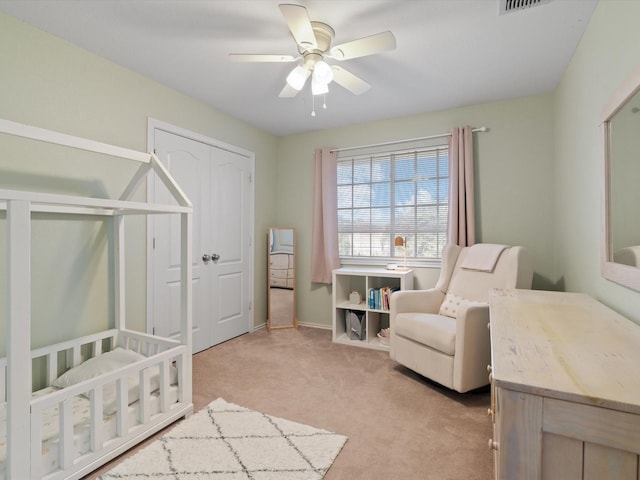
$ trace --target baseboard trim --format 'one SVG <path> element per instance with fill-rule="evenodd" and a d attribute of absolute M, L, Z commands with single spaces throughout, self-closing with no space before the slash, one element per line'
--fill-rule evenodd
<path fill-rule="evenodd" d="M 312 323 L 306 322 L 298 322 L 298 325 L 301 326 L 311 328 L 321 329 L 326 330 L 331 330 L 332 328 L 331 326 L 323 324 Z M 266 328 L 267 326 L 266 322 L 262 323 L 254 326 L 252 331 L 255 332 Z"/>
<path fill-rule="evenodd" d="M 326 330 L 331 330 L 332 328 L 333 327 L 323 324 L 312 323 L 306 322 L 298 322 L 298 325 L 301 326 Z"/>

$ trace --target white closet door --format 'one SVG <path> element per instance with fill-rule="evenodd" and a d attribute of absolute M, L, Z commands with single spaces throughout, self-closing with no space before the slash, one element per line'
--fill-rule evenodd
<path fill-rule="evenodd" d="M 160 161 L 164 163 L 193 204 L 193 349 L 195 353 L 249 331 L 251 324 L 252 261 L 251 256 L 251 161 L 245 156 L 196 140 L 155 128 L 154 147 Z M 180 324 L 179 269 L 179 218 L 167 220 L 158 216 L 154 218 L 153 235 L 153 303 L 149 318 L 157 335 L 178 337 Z M 153 182 L 154 201 L 160 202 L 169 194 L 159 182 Z"/>
<path fill-rule="evenodd" d="M 250 209 L 246 202 L 250 200 L 251 176 L 249 160 L 231 152 L 217 149 L 213 151 L 211 184 L 216 186 L 212 192 L 212 228 L 210 232 L 213 250 L 212 255 L 219 255 L 214 269 L 210 292 L 211 306 L 215 323 L 212 327 L 212 344 L 217 344 L 246 332 L 247 323 L 250 317 L 250 299 L 241 294 L 250 290 L 252 281 L 250 273 L 251 241 L 249 230 L 250 222 Z"/>

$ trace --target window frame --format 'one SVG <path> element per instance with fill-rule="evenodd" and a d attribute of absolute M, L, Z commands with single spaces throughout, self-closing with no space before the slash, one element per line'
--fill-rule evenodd
<path fill-rule="evenodd" d="M 354 202 L 355 194 L 353 190 L 353 185 L 373 185 L 379 183 L 370 170 L 368 182 L 357 182 L 353 175 L 354 162 L 365 160 L 372 162 L 376 159 L 389 159 L 389 224 L 387 229 L 369 229 L 368 234 L 389 234 L 389 242 L 390 256 L 376 256 L 340 255 L 341 264 L 364 265 L 383 265 L 389 263 L 403 265 L 405 260 L 400 247 L 394 247 L 394 238 L 399 235 L 403 227 L 394 226 L 394 210 L 403 207 L 396 204 L 396 185 L 407 180 L 395 177 L 397 162 L 411 155 L 414 155 L 414 175 L 409 181 L 413 183 L 414 199 L 411 207 L 415 212 L 421 205 L 418 199 L 419 190 L 416 184 L 420 182 L 433 181 L 438 184 L 435 202 L 430 204 L 438 212 L 437 217 L 441 214 L 439 210 L 444 206 L 446 210 L 444 224 L 436 222 L 435 235 L 444 235 L 444 240 L 436 241 L 437 257 L 415 257 L 407 256 L 406 263 L 408 267 L 440 267 L 441 261 L 442 249 L 447 242 L 447 227 L 449 211 L 449 143 L 439 143 L 434 145 L 424 146 L 361 154 L 338 156 L 338 177 L 340 172 L 340 164 L 351 162 L 352 170 L 350 182 L 344 183 L 338 178 L 336 184 L 338 192 L 338 210 L 336 214 L 338 218 L 338 237 L 340 242 L 341 227 L 340 222 L 340 211 L 362 209 L 371 211 L 375 206 L 373 201 L 369 200 L 368 206 L 362 207 L 357 207 Z M 435 174 L 428 177 L 417 177 L 417 161 L 420 154 L 427 154 L 433 158 Z M 340 207 L 340 186 L 351 185 L 351 205 L 347 207 Z M 412 235 L 415 240 L 417 234 L 425 231 L 419 229 L 417 216 L 411 228 L 403 232 L 408 235 Z M 446 192 L 440 193 L 440 184 L 446 180 Z M 353 214 L 351 214 L 351 222 L 350 235 L 357 233 L 353 227 Z M 446 166 L 446 175 L 442 175 L 441 166 Z M 410 239 L 408 247 L 412 247 Z M 351 247 L 353 253 L 353 239 Z M 371 248 L 371 240 L 368 247 Z"/>

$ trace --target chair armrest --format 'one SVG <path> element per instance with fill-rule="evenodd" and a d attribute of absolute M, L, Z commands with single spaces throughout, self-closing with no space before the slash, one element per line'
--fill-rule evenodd
<path fill-rule="evenodd" d="M 396 316 L 401 313 L 417 312 L 428 313 L 437 313 L 444 298 L 444 293 L 438 289 L 433 288 L 426 290 L 407 290 L 397 291 L 392 294 L 390 300 L 390 313 L 389 317 L 391 338 L 390 339 L 390 357 L 395 360 L 396 358 L 396 336 L 395 332 Z"/>
<path fill-rule="evenodd" d="M 444 293 L 437 289 L 429 289 L 427 290 L 407 290 L 397 291 L 392 294 L 390 301 L 390 312 L 391 318 L 400 313 L 411 312 L 437 313 L 444 298 Z"/>
<path fill-rule="evenodd" d="M 490 335 L 488 325 L 490 317 L 488 305 L 476 305 L 461 309 L 456 320 L 456 336 L 453 379 L 454 389 L 462 393 L 489 384 L 487 368 L 491 361 Z"/>

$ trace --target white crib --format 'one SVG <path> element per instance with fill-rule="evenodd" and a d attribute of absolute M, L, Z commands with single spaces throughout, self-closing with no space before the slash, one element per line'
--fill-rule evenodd
<path fill-rule="evenodd" d="M 193 412 L 191 373 L 191 277 L 191 204 L 154 154 L 147 154 L 0 119 L 0 133 L 13 135 L 140 162 L 139 168 L 118 200 L 0 189 L 0 211 L 6 210 L 7 252 L 7 315 L 6 358 L 0 360 L 0 408 L 0 425 L 4 426 L 6 434 L 0 441 L 0 478 L 17 479 L 61 479 L 82 477 L 169 424 Z M 114 329 L 31 350 L 31 217 L 33 212 L 59 214 L 102 216 L 113 222 Z M 181 220 L 180 295 L 181 332 L 179 341 L 127 330 L 125 316 L 124 249 L 124 215 L 178 214 Z M 118 347 L 141 354 L 136 361 L 62 388 L 52 388 L 53 381 L 62 373 L 94 357 L 101 358 Z M 177 205 L 160 205 L 130 200 L 147 175 L 152 170 L 176 200 Z M 104 385 L 115 385 L 114 411 L 105 412 Z M 36 364 L 44 373 L 44 387 L 32 392 L 33 371 Z M 136 400 L 131 402 L 129 378 L 138 379 L 134 389 Z"/>

